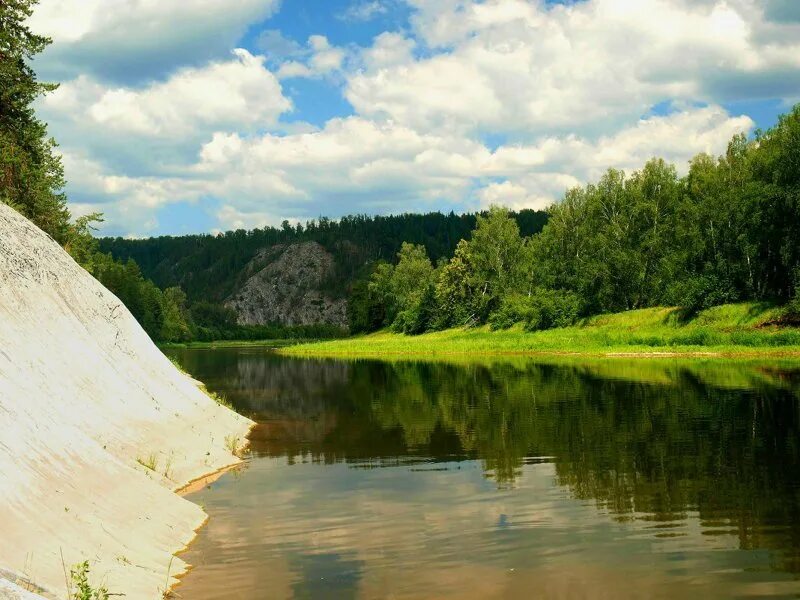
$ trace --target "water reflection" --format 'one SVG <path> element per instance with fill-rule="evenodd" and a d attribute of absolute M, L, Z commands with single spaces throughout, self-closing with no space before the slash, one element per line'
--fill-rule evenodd
<path fill-rule="evenodd" d="M 800 370 L 773 365 L 658 362 L 535 363 L 523 361 L 482 364 L 353 362 L 290 360 L 254 350 L 182 351 L 177 358 L 193 373 L 261 423 L 252 436 L 254 459 L 240 478 L 227 477 L 192 499 L 204 504 L 213 518 L 186 558 L 199 566 L 184 582 L 190 597 L 210 598 L 223 572 L 225 594 L 240 593 L 242 598 L 263 597 L 523 597 L 527 585 L 554 595 L 599 597 L 699 595 L 728 597 L 742 594 L 796 596 L 800 591 L 794 575 L 800 572 Z M 257 586 L 268 580 L 274 595 Z"/>

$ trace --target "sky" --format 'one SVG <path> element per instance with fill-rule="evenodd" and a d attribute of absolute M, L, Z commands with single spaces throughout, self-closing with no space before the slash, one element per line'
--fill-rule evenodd
<path fill-rule="evenodd" d="M 100 211 L 106 216 L 100 234 L 138 237 L 220 231 L 355 214 L 480 210 L 493 204 L 541 210 L 561 198 L 567 189 L 598 179 L 609 166 L 632 172 L 655 155 L 673 162 L 682 174 L 696 153 L 722 154 L 733 134 L 769 127 L 800 99 L 800 1 L 794 0 L 149 0 L 41 0 L 29 24 L 35 32 L 52 36 L 53 44 L 33 62 L 41 80 L 61 82 L 59 89 L 40 100 L 37 108 L 63 153 L 70 209 L 75 216 Z"/>

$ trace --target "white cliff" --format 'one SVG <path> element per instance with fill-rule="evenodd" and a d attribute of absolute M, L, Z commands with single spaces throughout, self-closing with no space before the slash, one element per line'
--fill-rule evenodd
<path fill-rule="evenodd" d="M 187 567 L 179 558 L 171 558 L 189 542 L 206 517 L 201 509 L 173 492 L 192 480 L 239 461 L 229 450 L 233 438 L 243 440 L 252 423 L 210 399 L 164 357 L 119 300 L 76 264 L 53 240 L 7 206 L 0 204 L 0 575 L 11 573 L 30 580 L 44 597 L 66 598 L 65 568 L 88 559 L 92 580 L 129 599 L 160 598 L 166 586 Z M 4 581 L 0 588 L 0 597 L 27 597 Z"/>

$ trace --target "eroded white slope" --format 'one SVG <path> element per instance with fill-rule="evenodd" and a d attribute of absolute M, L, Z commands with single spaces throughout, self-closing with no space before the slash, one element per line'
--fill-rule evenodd
<path fill-rule="evenodd" d="M 158 598 L 164 588 L 172 555 L 186 545 L 206 517 L 201 509 L 171 492 L 191 480 L 238 461 L 227 449 L 226 436 L 244 438 L 252 423 L 211 400 L 165 358 L 118 299 L 78 266 L 56 243 L 13 210 L 0 203 L 0 568 L 23 574 L 58 598 L 66 597 L 61 555 L 67 566 L 89 559 L 93 579 L 102 580 L 112 592 L 124 593 L 126 598 Z M 186 567 L 177 557 L 171 564 L 171 577 L 183 571 Z M 148 462 L 153 454 L 157 460 L 155 473 L 136 461 Z"/>

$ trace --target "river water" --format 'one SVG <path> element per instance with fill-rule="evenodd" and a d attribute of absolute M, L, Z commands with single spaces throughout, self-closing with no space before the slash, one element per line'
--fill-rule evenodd
<path fill-rule="evenodd" d="M 169 355 L 259 423 L 252 436 L 252 452 L 245 465 L 188 497 L 207 511 L 211 519 L 182 557 L 194 566 L 176 590 L 185 599 L 326 598 L 667 598 L 800 597 L 800 368 L 775 364 L 630 359 L 547 363 L 523 360 L 446 363 L 314 360 L 285 358 L 261 349 L 170 350 Z"/>

